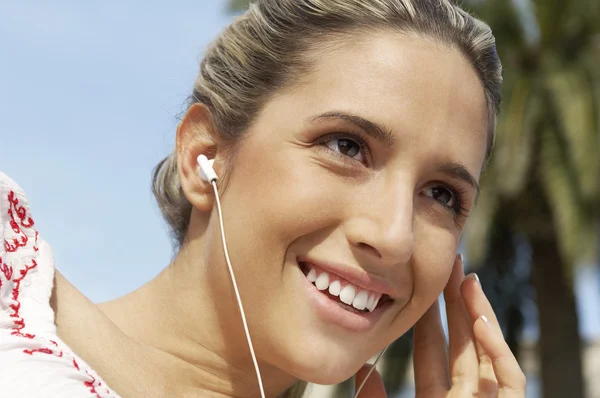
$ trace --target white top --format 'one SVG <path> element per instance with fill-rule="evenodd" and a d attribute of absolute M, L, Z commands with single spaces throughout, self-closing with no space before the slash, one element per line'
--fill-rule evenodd
<path fill-rule="evenodd" d="M 20 186 L 0 171 L 0 398 L 85 398 L 119 398 L 98 375 L 57 336 L 53 310 L 49 302 L 53 285 L 54 263 L 50 246 L 40 238 L 30 211 L 28 200 Z"/>

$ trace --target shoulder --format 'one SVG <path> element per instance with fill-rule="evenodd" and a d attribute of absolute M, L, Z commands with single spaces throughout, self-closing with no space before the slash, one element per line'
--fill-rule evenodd
<path fill-rule="evenodd" d="M 57 336 L 54 311 L 50 304 L 55 273 L 53 258 L 50 246 L 42 240 L 36 228 L 27 197 L 19 185 L 5 174 L 0 171 L 0 358 L 0 390 L 8 397 L 48 397 L 61 396 L 84 397 L 116 397 L 94 371 Z"/>

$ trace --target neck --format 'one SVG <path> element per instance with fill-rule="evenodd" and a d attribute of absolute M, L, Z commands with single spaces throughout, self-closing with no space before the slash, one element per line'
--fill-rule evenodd
<path fill-rule="evenodd" d="M 209 262 L 200 257 L 193 241 L 180 250 L 175 260 L 153 280 L 139 289 L 123 297 L 101 305 L 103 312 L 129 337 L 160 353 L 157 357 L 161 367 L 168 363 L 173 374 L 166 378 L 180 391 L 205 396 L 208 391 L 212 396 L 233 397 L 260 397 L 258 382 L 227 267 L 224 261 Z M 252 327 L 252 320 L 248 319 L 249 327 L 254 344 L 266 395 L 270 397 L 278 396 L 295 382 L 294 378 L 262 360 L 259 338 L 260 329 Z M 217 266 L 205 266 L 213 263 Z"/>

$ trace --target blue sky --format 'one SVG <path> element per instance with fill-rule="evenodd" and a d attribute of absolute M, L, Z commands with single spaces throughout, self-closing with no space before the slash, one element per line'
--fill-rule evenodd
<path fill-rule="evenodd" d="M 169 263 L 172 253 L 170 242 L 150 190 L 151 169 L 172 148 L 178 115 L 185 109 L 184 103 L 191 89 L 204 48 L 228 22 L 224 1 L 135 1 L 110 0 L 101 2 L 9 0 L 0 2 L 0 168 L 19 183 L 28 194 L 40 233 L 53 246 L 57 267 L 92 300 L 101 301 L 126 293 L 150 279 Z"/>
<path fill-rule="evenodd" d="M 150 279 L 166 266 L 173 254 L 165 225 L 154 202 L 150 189 L 151 169 L 172 147 L 179 114 L 183 111 L 205 47 L 232 18 L 226 15 L 226 1 L 202 1 L 180 0 L 171 1 L 109 0 L 94 2 L 67 0 L 3 0 L 0 4 L 0 169 L 17 181 L 27 191 L 40 234 L 53 246 L 57 268 L 93 301 L 103 301 L 129 292 Z M 597 272 L 586 271 L 580 280 L 582 327 L 585 336 L 600 336 L 600 278 Z"/>

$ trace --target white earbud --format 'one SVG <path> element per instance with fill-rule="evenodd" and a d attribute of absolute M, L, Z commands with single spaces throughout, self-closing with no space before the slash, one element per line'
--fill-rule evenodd
<path fill-rule="evenodd" d="M 207 182 L 211 183 L 218 180 L 218 178 L 213 168 L 214 159 L 208 159 L 204 154 L 198 155 L 197 161 L 200 168 L 199 174 L 202 179 Z"/>

